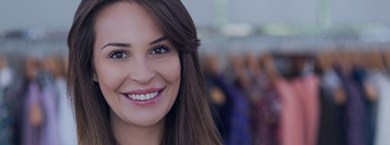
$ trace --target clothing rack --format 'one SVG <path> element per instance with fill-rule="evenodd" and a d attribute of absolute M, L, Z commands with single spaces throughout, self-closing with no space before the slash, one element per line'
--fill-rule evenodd
<path fill-rule="evenodd" d="M 273 35 L 261 33 L 254 29 L 254 32 L 244 36 L 233 36 L 222 33 L 218 29 L 212 28 L 214 29 L 199 29 L 198 32 L 202 44 L 199 50 L 202 53 L 209 53 L 220 54 L 224 56 L 234 53 L 249 52 L 261 53 L 265 51 L 280 52 L 319 52 L 331 50 L 368 50 L 373 48 L 378 49 L 390 49 L 390 39 L 380 39 L 375 35 L 360 34 L 355 32 L 343 33 L 329 33 L 297 34 Z M 68 49 L 66 43 L 67 34 L 68 32 L 64 30 L 39 30 L 21 31 L 11 31 L 7 33 L 0 34 L 0 53 L 21 53 L 41 57 L 53 54 L 67 54 Z M 383 38 L 388 38 L 384 36 Z"/>

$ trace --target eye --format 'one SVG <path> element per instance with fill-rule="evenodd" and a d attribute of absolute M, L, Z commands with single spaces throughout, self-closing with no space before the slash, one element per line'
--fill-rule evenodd
<path fill-rule="evenodd" d="M 155 47 L 154 47 L 151 52 L 151 55 L 162 55 L 168 52 L 169 50 L 166 46 L 162 45 L 159 46 Z"/>
<path fill-rule="evenodd" d="M 109 56 L 109 58 L 116 59 L 122 59 L 128 57 L 127 53 L 123 51 L 118 50 L 120 51 L 113 51 Z"/>

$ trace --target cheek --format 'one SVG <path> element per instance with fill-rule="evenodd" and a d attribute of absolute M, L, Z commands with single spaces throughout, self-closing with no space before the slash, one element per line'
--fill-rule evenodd
<path fill-rule="evenodd" d="M 171 85 L 177 85 L 177 89 L 179 84 L 180 85 L 181 72 L 180 61 L 178 57 L 179 56 L 174 56 L 176 57 L 173 57 L 168 61 L 164 63 L 166 65 L 156 64 L 155 63 L 155 67 L 160 76 L 167 82 Z"/>
<path fill-rule="evenodd" d="M 95 61 L 96 74 L 98 79 L 98 82 L 102 91 L 102 92 L 104 95 L 105 96 L 111 95 L 111 94 L 116 92 L 121 85 L 125 79 L 126 77 L 125 71 L 123 71 L 122 67 L 111 64 L 107 62 L 103 62 Z"/>

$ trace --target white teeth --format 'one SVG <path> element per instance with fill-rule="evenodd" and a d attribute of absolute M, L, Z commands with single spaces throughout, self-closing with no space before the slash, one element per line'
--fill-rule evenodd
<path fill-rule="evenodd" d="M 158 92 L 152 92 L 154 93 L 142 94 L 127 94 L 128 97 L 134 100 L 141 100 L 143 101 L 155 98 L 157 96 Z"/>
<path fill-rule="evenodd" d="M 141 100 L 145 100 L 146 99 L 144 94 L 141 94 L 140 97 Z"/>

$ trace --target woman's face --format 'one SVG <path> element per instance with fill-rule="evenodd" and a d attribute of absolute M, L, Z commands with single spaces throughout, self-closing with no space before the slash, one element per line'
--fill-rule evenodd
<path fill-rule="evenodd" d="M 178 93 L 180 84 L 180 74 L 181 70 L 178 52 L 166 38 L 157 25 L 149 13 L 143 8 L 135 3 L 119 2 L 108 7 L 102 10 L 98 16 L 95 25 L 96 40 L 94 45 L 93 60 L 98 83 L 103 95 L 112 110 L 111 119 L 115 121 L 120 121 L 130 125 L 145 127 L 157 124 L 162 121 L 173 105 Z"/>

